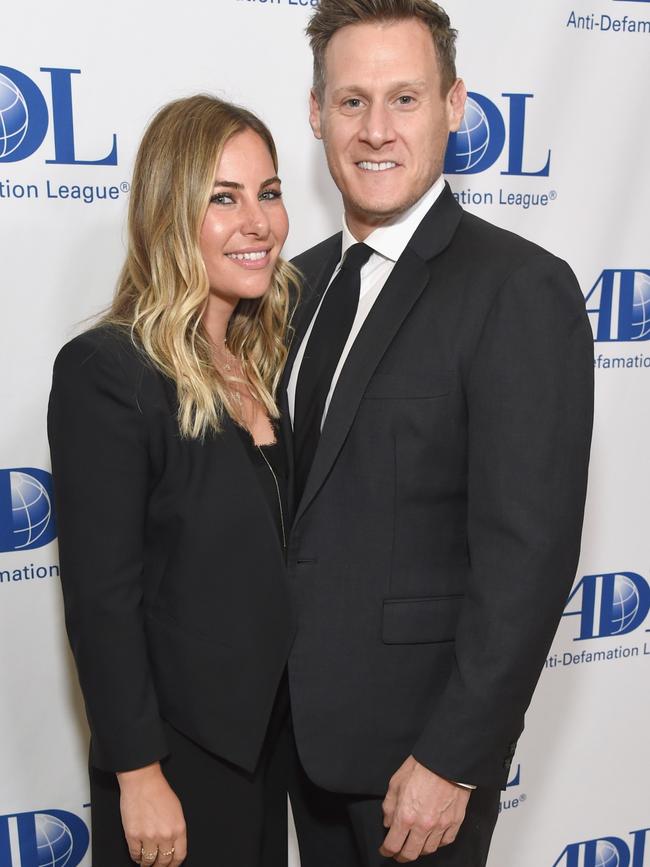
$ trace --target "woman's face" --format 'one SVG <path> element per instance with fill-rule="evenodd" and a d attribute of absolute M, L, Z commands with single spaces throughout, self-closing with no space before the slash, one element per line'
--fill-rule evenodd
<path fill-rule="evenodd" d="M 233 305 L 241 299 L 261 297 L 269 287 L 274 267 L 288 232 L 288 217 L 281 198 L 281 183 L 277 175 L 267 145 L 257 133 L 247 129 L 231 137 L 227 142 L 216 170 L 213 193 L 200 231 L 200 247 L 212 294 Z"/>

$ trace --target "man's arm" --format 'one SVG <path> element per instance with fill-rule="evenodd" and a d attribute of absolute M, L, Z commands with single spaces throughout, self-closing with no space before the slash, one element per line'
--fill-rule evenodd
<path fill-rule="evenodd" d="M 461 780 L 481 786 L 499 787 L 505 782 L 527 708 L 554 635 L 577 567 L 584 506 L 593 411 L 593 342 L 581 292 L 568 265 L 548 254 L 540 254 L 510 274 L 495 296 L 466 379 L 468 418 L 468 545 L 471 568 L 456 635 L 454 665 L 448 684 L 409 759 L 392 779 L 387 802 L 395 801 L 393 822 L 399 821 L 401 804 L 413 799 L 403 773 L 417 760 L 417 781 L 428 780 L 430 795 L 421 812 L 426 816 L 444 816 L 443 802 L 460 790 L 445 780 Z"/>

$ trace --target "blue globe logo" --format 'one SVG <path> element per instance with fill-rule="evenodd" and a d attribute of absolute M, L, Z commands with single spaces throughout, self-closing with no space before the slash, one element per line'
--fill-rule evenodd
<path fill-rule="evenodd" d="M 10 476 L 10 482 L 14 543 L 14 549 L 18 550 L 32 546 L 44 536 L 52 519 L 52 508 L 50 496 L 43 483 L 33 476 L 23 471 L 11 471 Z"/>
<path fill-rule="evenodd" d="M 23 142 L 27 134 L 29 123 L 29 114 L 26 100 L 22 92 L 13 81 L 4 74 L 0 73 L 0 158 L 8 157 L 16 151 Z"/>
<path fill-rule="evenodd" d="M 638 589 L 627 575 L 616 575 L 614 582 L 611 623 L 613 628 L 612 634 L 617 634 L 622 632 L 634 621 L 638 614 L 641 602 Z"/>
<path fill-rule="evenodd" d="M 60 818 L 44 813 L 38 813 L 34 816 L 36 835 L 38 867 L 66 867 L 72 856 L 74 845 L 73 835 L 69 827 Z"/>
<path fill-rule="evenodd" d="M 457 161 L 456 171 L 460 173 L 469 171 L 475 168 L 485 156 L 490 144 L 490 127 L 487 116 L 481 105 L 472 97 L 468 95 L 464 116 L 456 136 L 456 143 L 455 154 Z"/>
<path fill-rule="evenodd" d="M 594 867 L 619 867 L 620 863 L 619 855 L 612 843 L 606 840 L 598 840 L 596 847 L 596 853 L 594 863 Z"/>
<path fill-rule="evenodd" d="M 631 340 L 646 340 L 650 335 L 650 274 L 643 271 L 637 271 L 634 280 L 632 333 Z"/>

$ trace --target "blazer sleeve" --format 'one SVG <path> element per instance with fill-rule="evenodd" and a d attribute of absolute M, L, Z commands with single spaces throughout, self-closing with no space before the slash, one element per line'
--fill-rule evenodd
<path fill-rule="evenodd" d="M 515 270 L 495 294 L 466 381 L 468 424 L 468 539 L 470 575 L 457 630 L 453 671 L 441 699 L 413 751 L 419 761 L 445 777 L 483 786 L 504 786 L 530 701 L 558 624 L 577 568 L 584 508 L 593 413 L 593 340 L 581 290 L 569 266 L 549 254 L 539 254 Z"/>
<path fill-rule="evenodd" d="M 91 735 L 91 764 L 108 772 L 139 768 L 165 756 L 167 749 L 148 660 L 142 609 L 143 591 L 143 552 L 149 480 L 149 458 L 145 420 L 139 408 L 133 362 L 115 340 L 100 340 L 91 332 L 64 346 L 55 363 L 48 417 L 48 428 L 53 472 L 66 626 L 82 689 Z"/>

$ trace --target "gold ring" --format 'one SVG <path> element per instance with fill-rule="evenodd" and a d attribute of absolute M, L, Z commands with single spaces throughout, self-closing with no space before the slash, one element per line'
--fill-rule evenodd
<path fill-rule="evenodd" d="M 170 851 L 164 852 L 159 852 L 159 856 L 160 855 L 164 857 L 168 856 L 173 855 L 175 851 L 175 847 L 172 847 Z"/>
<path fill-rule="evenodd" d="M 158 850 L 152 853 L 145 853 L 143 847 L 141 850 L 141 859 L 147 861 L 153 861 L 157 858 L 158 854 Z"/>

